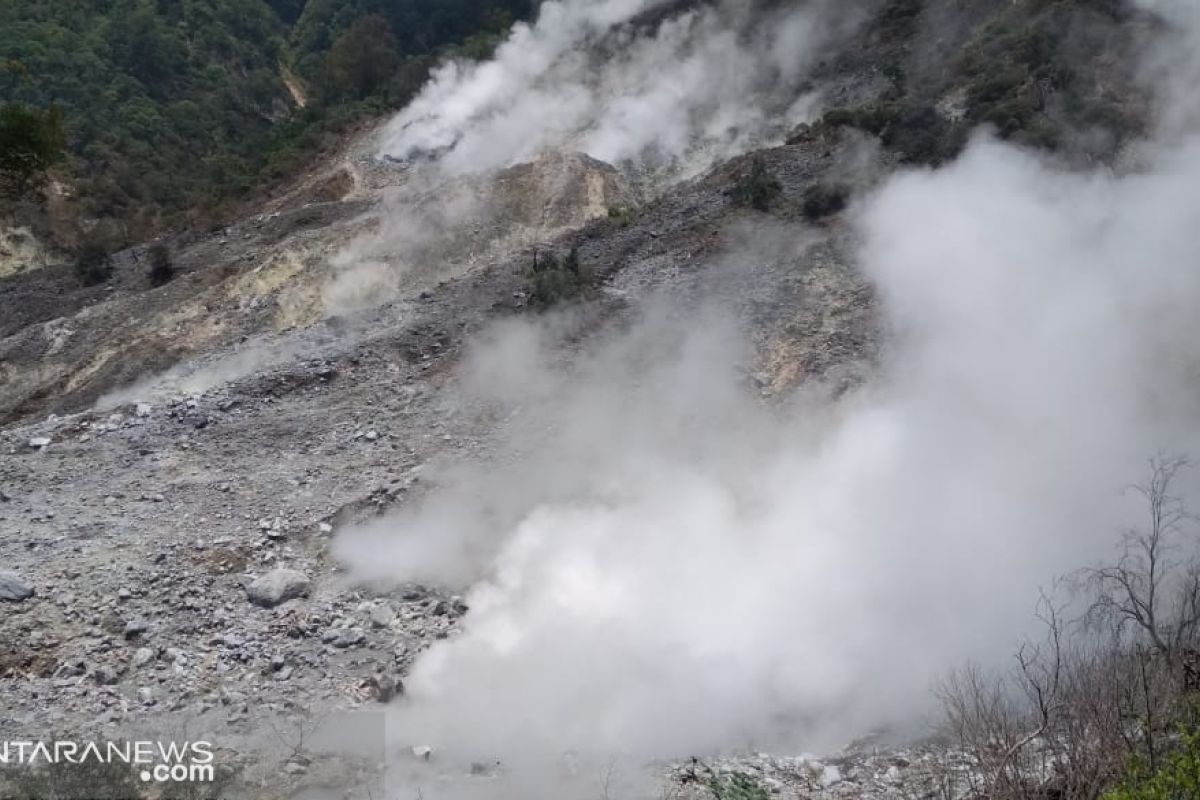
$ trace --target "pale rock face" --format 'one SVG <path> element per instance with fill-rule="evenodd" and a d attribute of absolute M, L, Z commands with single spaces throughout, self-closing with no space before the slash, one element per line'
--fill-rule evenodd
<path fill-rule="evenodd" d="M 462 176 L 448 176 L 411 166 L 391 172 L 388 166 L 375 167 L 399 183 L 382 190 L 375 232 L 346 244 L 329 262 L 332 271 L 320 292 L 325 314 L 375 306 L 390 299 L 418 296 L 444 282 L 544 245 L 618 209 L 637 207 L 639 199 L 615 167 L 579 152 L 547 150 L 530 161 L 507 168 Z"/>
<path fill-rule="evenodd" d="M 636 204 L 634 197 L 617 170 L 608 164 L 577 152 L 550 151 L 531 162 L 520 164 L 500 172 L 494 181 L 491 193 L 498 217 L 513 225 L 522 225 L 548 235 L 554 232 L 580 227 L 593 219 L 606 216 L 610 208 L 628 207 Z"/>
<path fill-rule="evenodd" d="M 43 245 L 27 227 L 0 227 L 0 278 L 4 278 L 44 267 L 51 261 Z"/>

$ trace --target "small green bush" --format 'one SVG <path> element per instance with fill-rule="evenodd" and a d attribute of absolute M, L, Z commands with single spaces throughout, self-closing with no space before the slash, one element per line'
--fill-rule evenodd
<path fill-rule="evenodd" d="M 819 125 L 832 128 L 852 127 L 879 137 L 883 144 L 900 155 L 905 163 L 936 165 L 942 164 L 958 155 L 966 141 L 966 132 L 962 127 L 946 119 L 928 104 L 893 102 L 881 102 L 854 108 L 833 109 L 825 114 Z"/>
<path fill-rule="evenodd" d="M 149 251 L 150 266 L 148 276 L 152 286 L 162 286 L 172 280 L 175 274 L 175 268 L 172 261 L 169 248 L 164 244 L 159 243 L 152 246 Z"/>
<path fill-rule="evenodd" d="M 897 120 L 901 112 L 901 107 L 895 103 L 882 102 L 854 108 L 832 109 L 825 114 L 821 122 L 825 125 L 834 128 L 849 127 L 856 128 L 875 135 L 881 135 Z"/>
<path fill-rule="evenodd" d="M 629 227 L 633 221 L 633 211 L 626 207 L 610 207 L 608 210 L 608 218 L 612 220 L 622 227 Z"/>
<path fill-rule="evenodd" d="M 848 203 L 850 193 L 848 187 L 842 184 L 819 183 L 808 188 L 803 195 L 801 209 L 805 218 L 811 221 L 817 221 L 838 213 L 845 209 Z"/>
<path fill-rule="evenodd" d="M 64 158 L 66 143 L 61 114 L 55 106 L 43 111 L 17 104 L 9 103 L 0 106 L 0 187 L 15 193 L 22 193 L 39 180 L 50 167 Z"/>
<path fill-rule="evenodd" d="M 757 778 L 741 771 L 722 776 L 713 776 L 708 783 L 709 790 L 717 800 L 768 800 L 769 794 Z"/>
<path fill-rule="evenodd" d="M 883 133 L 881 139 L 886 146 L 899 153 L 905 163 L 937 166 L 954 159 L 965 146 L 966 134 L 961 127 L 947 120 L 931 106 L 914 104 L 900 107 L 893 121 Z"/>
<path fill-rule="evenodd" d="M 16 800 L 123 800 L 139 800 L 146 797 L 144 785 L 140 783 L 133 767 L 122 762 L 106 763 L 90 760 L 79 764 L 63 762 L 35 767 L 7 767 L 0 771 L 0 797 Z"/>
<path fill-rule="evenodd" d="M 535 253 L 533 263 L 526 275 L 527 293 L 533 306 L 541 308 L 546 308 L 561 302 L 579 298 L 591 289 L 594 280 L 592 272 L 581 264 L 577 248 L 572 248 L 565 258 L 560 259 L 553 253 Z"/>
<path fill-rule="evenodd" d="M 108 248 L 103 243 L 93 240 L 88 240 L 80 247 L 75 257 L 74 266 L 75 272 L 84 284 L 90 286 L 106 282 L 111 278 L 113 271 L 112 259 Z"/>
<path fill-rule="evenodd" d="M 213 781 L 187 781 L 171 783 L 167 787 L 149 791 L 149 786 L 140 780 L 136 766 L 117 761 L 105 763 L 94 760 L 86 760 L 81 763 L 61 762 L 33 767 L 9 766 L 0 768 L 0 798 L 7 800 L 150 800 L 225 800 L 239 778 L 239 771 L 229 767 L 215 767 Z"/>
<path fill-rule="evenodd" d="M 753 208 L 763 212 L 769 212 L 774 203 L 782 193 L 782 185 L 768 169 L 763 159 L 759 157 L 753 160 L 749 171 L 742 176 L 733 188 L 731 193 L 735 203 L 740 206 Z"/>
<path fill-rule="evenodd" d="M 1193 800 L 1200 797 L 1200 730 L 1183 736 L 1177 749 L 1155 773 L 1147 774 L 1139 764 L 1130 768 L 1128 777 L 1123 785 L 1107 793 L 1103 800 Z"/>

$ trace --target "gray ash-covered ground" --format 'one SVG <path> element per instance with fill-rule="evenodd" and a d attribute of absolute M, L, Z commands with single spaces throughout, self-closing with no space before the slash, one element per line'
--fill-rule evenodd
<path fill-rule="evenodd" d="M 184 724 L 215 739 L 271 748 L 268 722 L 306 711 L 374 704 L 392 699 L 415 655 L 436 639 L 453 635 L 465 608 L 452 587 L 354 585 L 344 581 L 327 550 L 341 527 L 401 504 L 423 492 L 426 465 L 448 459 L 487 460 L 495 420 L 460 400 L 455 368 L 470 337 L 497 319 L 526 313 L 525 252 L 503 264 L 453 280 L 422 296 L 280 332 L 264 332 L 215 350 L 160 378 L 137 383 L 101 406 L 12 424 L 0 431 L 0 563 L 36 592 L 31 598 L 0 604 L 0 738 L 31 737 L 53 730 L 111 732 Z M 729 271 L 721 291 L 762 345 L 763 363 L 747 365 L 765 395 L 780 392 L 811 376 L 851 381 L 873 350 L 869 294 L 850 268 L 836 260 L 841 244 L 836 228 L 812 230 L 809 246 L 765 248 L 755 264 Z M 759 227 L 772 229 L 769 216 L 731 208 L 720 176 L 693 184 L 639 213 L 631 224 L 603 219 L 555 246 L 575 247 L 603 278 L 584 329 L 596 333 L 630 312 L 635 297 L 657 291 L 685 298 L 721 276 L 721 255 Z M 281 569 L 296 571 L 308 582 L 287 591 L 301 595 L 267 608 L 252 600 L 250 584 Z M 769 154 L 787 192 L 795 192 L 815 167 L 802 147 Z M 308 769 L 302 764 L 285 785 L 302 784 Z"/>

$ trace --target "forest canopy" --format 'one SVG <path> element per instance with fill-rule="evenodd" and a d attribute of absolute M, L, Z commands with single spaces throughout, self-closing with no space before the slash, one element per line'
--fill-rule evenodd
<path fill-rule="evenodd" d="M 53 118 L 68 155 L 64 168 L 75 193 L 95 216 L 121 219 L 143 233 L 178 220 L 184 211 L 234 201 L 255 187 L 290 174 L 311 154 L 356 118 L 401 106 L 420 88 L 437 58 L 451 48 L 464 55 L 485 55 L 514 20 L 532 15 L 539 0 L 54 0 L 6 0 L 0 4 L 0 103 L 14 121 Z M 11 163 L 17 152 L 0 138 L 0 163 Z"/>

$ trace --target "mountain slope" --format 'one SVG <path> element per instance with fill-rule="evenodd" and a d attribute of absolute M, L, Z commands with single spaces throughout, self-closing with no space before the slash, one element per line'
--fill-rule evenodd
<path fill-rule="evenodd" d="M 495 36 L 517 15 L 531 13 L 529 3 L 484 1 L 429 7 L 406 0 L 377 3 L 268 3 L 263 0 L 163 3 L 152 0 L 71 0 L 59 3 L 13 0 L 0 6 L 0 101 L 44 108 L 53 105 L 62 111 L 72 159 L 59 175 L 70 187 L 78 219 L 107 218 L 121 223 L 112 238 L 127 244 L 184 219 L 183 213 L 238 203 L 265 178 L 285 178 L 302 167 L 303 157 L 328 144 L 324 133 L 337 131 L 364 112 L 359 102 L 385 107 L 401 103 L 420 86 L 436 52 L 479 35 Z M 306 108 L 299 108 L 281 67 L 289 63 L 308 84 Z M 487 51 L 482 39 L 472 45 L 479 54 Z M 373 50 L 364 44 L 372 35 L 380 42 Z"/>
<path fill-rule="evenodd" d="M 90 215 L 129 219 L 185 209 L 247 187 L 274 125 L 290 113 L 290 100 L 277 74 L 287 30 L 271 9 L 260 0 L 225 0 L 164 5 L 136 0 L 103 3 L 84 1 L 60 3 L 8 2 L 0 10 L 0 60 L 10 65 L 0 73 L 0 98 L 36 106 L 57 105 L 63 112 L 74 162 L 68 174 Z"/>
<path fill-rule="evenodd" d="M 480 67 L 468 59 L 439 71 L 414 107 L 346 142 L 229 226 L 163 238 L 177 271 L 165 285 L 152 281 L 148 244 L 118 251 L 108 284 L 82 287 L 68 265 L 50 260 L 0 279 L 0 545 L 13 600 L 0 614 L 0 740 L 31 738 L 46 726 L 93 734 L 214 730 L 242 797 L 379 796 L 521 800 L 592 796 L 891 800 L 897 796 L 1030 797 L 1030 783 L 1063 800 L 1092 800 L 1134 759 L 1173 735 L 1143 711 L 1160 659 L 1086 662 L 1133 676 L 1132 692 L 1071 691 L 1124 704 L 1098 721 L 1119 741 L 1084 792 L 1058 791 L 1063 742 L 1091 745 L 1094 719 L 1056 718 L 1057 730 L 1023 707 L 976 739 L 899 748 L 935 704 L 928 687 L 962 660 L 1011 668 L 1011 644 L 1036 633 L 1029 607 L 1052 576 L 1108 557 L 1107 530 L 1130 520 L 1125 486 L 1160 440 L 1197 449 L 1195 187 L 1200 149 L 1154 150 L 1155 106 L 1172 88 L 1142 84 L 1141 37 L 1169 20 L 1104 0 L 880 0 L 857 5 L 799 0 L 566 0 Z M 353 86 L 392 82 L 351 57 L 400 47 L 384 6 L 272 4 L 282 19 L 337 27 L 323 41 Z M 338 712 L 339 738 L 369 741 L 355 753 L 321 751 L 311 730 Z M 1057 676 L 1033 645 L 1021 650 L 1025 677 Z M 829 760 L 809 757 L 891 724 L 898 726 Z M 9 235 L 0 245 L 33 260 L 27 239 Z M 984 712 L 1007 710 L 982 677 Z M 991 769 L 1017 789 L 981 792 Z M 995 758 L 997 740 L 1031 764 Z"/>

